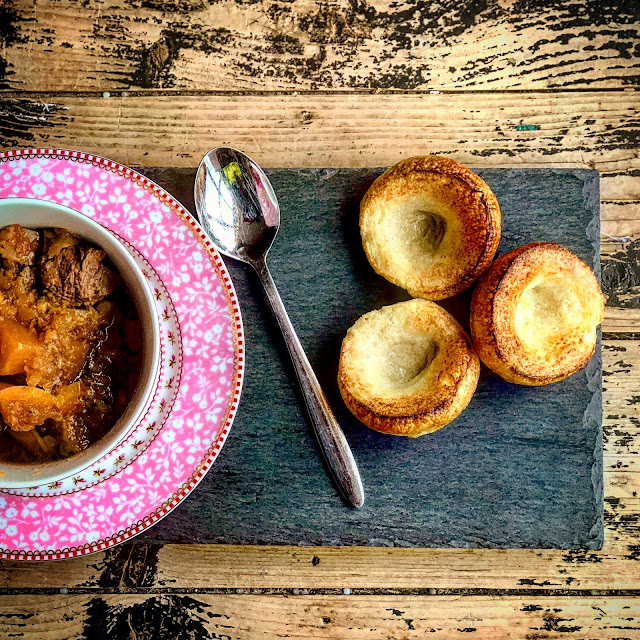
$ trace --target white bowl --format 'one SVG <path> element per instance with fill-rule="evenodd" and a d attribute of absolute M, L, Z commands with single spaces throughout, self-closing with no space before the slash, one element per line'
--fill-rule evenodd
<path fill-rule="evenodd" d="M 28 464 L 12 464 L 0 463 L 0 488 L 23 488 L 50 483 L 75 474 L 93 463 L 113 449 L 126 438 L 150 402 L 158 372 L 160 352 L 159 325 L 153 295 L 145 277 L 126 248 L 112 233 L 88 217 L 64 206 L 35 199 L 9 198 L 0 200 L 0 228 L 16 223 L 28 228 L 61 227 L 71 232 L 103 249 L 125 282 L 134 301 L 141 321 L 143 337 L 143 352 L 141 370 L 137 386 L 129 403 L 123 414 L 107 434 L 84 451 L 69 458 L 48 462 Z"/>

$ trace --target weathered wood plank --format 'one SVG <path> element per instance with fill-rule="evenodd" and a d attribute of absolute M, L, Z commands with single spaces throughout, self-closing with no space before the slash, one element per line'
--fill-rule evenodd
<path fill-rule="evenodd" d="M 539 5 L 511 1 L 462 3 L 452 0 L 429 4 L 414 0 L 388 3 L 371 0 L 308 0 L 293 3 L 282 0 L 255 2 L 160 2 L 156 0 L 131 0 L 108 5 L 99 0 L 10 0 L 4 5 L 0 86 L 26 90 L 110 90 L 137 87 L 185 88 L 191 90 L 333 90 L 358 88 L 379 89 L 539 89 L 573 87 L 615 88 L 640 84 L 640 13 L 635 0 L 584 3 L 555 1 Z"/>
<path fill-rule="evenodd" d="M 607 340 L 603 349 L 604 377 L 605 489 L 605 546 L 601 552 L 572 551 L 421 549 L 249 547 L 204 545 L 125 545 L 101 554 L 69 561 L 38 564 L 0 562 L 0 589 L 79 587 L 84 590 L 150 588 L 165 589 L 210 588 L 331 588 L 545 589 L 640 589 L 638 562 L 640 558 L 640 415 L 640 342 L 627 340 L 615 341 Z"/>
<path fill-rule="evenodd" d="M 0 111 L 1 132 L 5 147 L 9 138 L 18 146 L 51 145 L 91 149 L 130 164 L 181 164 L 192 167 L 207 148 L 226 141 L 248 149 L 267 166 L 382 166 L 406 155 L 427 150 L 445 152 L 473 166 L 569 165 L 593 166 L 603 171 L 603 195 L 612 201 L 603 203 L 603 230 L 607 231 L 607 212 L 625 207 L 630 225 L 634 225 L 633 208 L 640 195 L 637 159 L 638 120 L 636 95 L 624 93 L 614 120 L 609 93 L 583 105 L 582 98 L 560 96 L 555 107 L 545 95 L 527 97 L 531 109 L 507 96 L 507 112 L 521 111 L 527 119 L 550 108 L 545 125 L 551 130 L 520 131 L 515 120 L 499 129 L 505 134 L 492 143 L 491 135 L 503 115 L 498 104 L 487 104 L 483 96 L 474 97 L 476 113 L 459 112 L 450 120 L 467 133 L 465 145 L 460 145 L 454 127 L 446 122 L 447 105 L 442 96 L 365 96 L 354 99 L 307 96 L 219 99 L 231 105 L 222 113 L 215 106 L 216 98 L 161 99 L 158 107 L 154 98 L 57 98 L 52 107 L 48 98 L 23 103 L 22 112 L 9 106 Z M 427 550 L 422 551 L 313 549 L 167 546 L 159 551 L 157 563 L 139 559 L 150 551 L 127 547 L 77 561 L 26 566 L 10 572 L 11 563 L 0 564 L 2 587 L 66 586 L 160 586 L 182 588 L 214 586 L 300 587 L 397 586 L 460 588 L 477 585 L 494 588 L 637 588 L 633 559 L 638 559 L 638 505 L 625 500 L 637 497 L 638 456 L 637 423 L 605 417 L 605 433 L 611 433 L 605 454 L 607 509 L 607 534 L 604 552 L 564 559 L 555 552 Z M 640 313 L 634 309 L 608 309 L 604 331 L 638 332 Z M 553 128 L 559 133 L 567 126 L 552 126 L 554 121 L 569 124 L 578 109 L 578 137 L 564 133 L 557 142 L 552 140 Z M 629 385 L 626 399 L 615 399 L 615 407 L 630 405 L 635 391 Z M 132 100 L 140 106 L 118 115 L 122 104 Z M 585 122 L 595 118 L 601 133 L 597 135 Z M 425 106 L 424 100 L 440 100 L 437 110 Z M 145 122 L 144 133 L 138 138 L 134 132 Z M 303 114 L 313 99 L 313 114 Z M 208 104 L 198 117 L 197 104 Z M 128 148 L 133 137 L 140 148 Z M 440 127 L 432 122 L 438 112 Z M 123 573 L 124 558 L 130 569 Z M 335 126 L 324 133 L 331 120 Z"/>
<path fill-rule="evenodd" d="M 134 638 L 160 640 L 209 637 L 224 640 L 249 640 L 268 637 L 304 638 L 379 639 L 428 637 L 447 640 L 460 636 L 480 639 L 511 638 L 535 640 L 572 637 L 618 640 L 636 638 L 640 629 L 640 599 L 625 597 L 587 597 L 572 599 L 553 597 L 488 597 L 414 596 L 300 595 L 296 596 L 195 594 L 191 595 L 27 596 L 1 597 L 0 631 L 8 637 L 15 635 L 42 640 L 88 640 L 107 636 L 115 640 Z"/>
<path fill-rule="evenodd" d="M 612 334 L 628 334 L 632 336 L 636 339 L 639 331 L 640 323 L 640 310 L 636 308 L 619 308 L 607 307 L 605 310 L 605 318 L 602 327 L 603 331 Z"/>
<path fill-rule="evenodd" d="M 640 200 L 640 159 L 636 156 L 640 135 L 640 104 L 637 91 L 542 94 L 509 93 L 416 95 L 330 95 L 326 94 L 222 96 L 163 95 L 59 96 L 0 95 L 0 147 L 9 148 L 32 146 L 67 146 L 98 153 L 129 165 L 194 167 L 209 148 L 230 143 L 250 153 L 264 167 L 384 167 L 412 154 L 437 153 L 449 155 L 472 167 L 508 167 L 545 166 L 596 168 L 602 173 L 601 199 L 621 203 Z"/>
<path fill-rule="evenodd" d="M 625 245 L 632 236 L 636 237 L 640 236 L 640 200 L 629 200 L 625 201 L 609 200 L 602 203 L 601 212 L 602 225 L 601 229 L 603 233 L 602 242 L 602 250 L 619 250 L 620 245 Z"/>
<path fill-rule="evenodd" d="M 523 550 L 385 549 L 354 548 L 350 550 L 339 548 L 267 548 L 202 546 L 197 564 L 194 548 L 189 545 L 167 545 L 159 554 L 157 585 L 171 588 L 190 586 L 203 588 L 216 586 L 225 587 L 264 588 L 269 587 L 298 588 L 477 589 L 561 590 L 566 589 L 638 589 L 637 564 L 623 554 L 632 554 L 620 544 L 618 552 L 610 545 L 611 552 L 567 552 Z M 199 568 L 186 577 L 186 567 L 195 563 Z"/>
<path fill-rule="evenodd" d="M 607 242 L 602 254 L 602 270 L 603 287 L 607 292 L 608 299 L 607 303 L 613 307 L 634 309 L 640 313 L 640 238 L 634 225 L 632 236 L 631 231 L 624 240 L 630 240 L 618 243 L 614 241 Z M 640 208 L 637 208 L 638 214 L 640 219 Z"/>
<path fill-rule="evenodd" d="M 522 557 L 513 554 L 496 564 L 494 551 L 484 557 L 472 556 L 470 565 L 479 569 L 475 575 L 466 564 L 467 553 L 450 550 L 429 550 L 424 556 L 435 563 L 425 573 L 421 558 L 416 564 L 413 555 L 402 560 L 402 550 L 394 550 L 394 560 L 390 565 L 385 551 L 363 549 L 361 563 L 351 572 L 353 552 L 347 558 L 341 550 L 310 550 L 307 562 L 300 562 L 296 555 L 300 550 L 256 548 L 246 560 L 246 550 L 227 547 L 199 547 L 197 559 L 191 547 L 166 547 L 159 552 L 159 577 L 150 583 L 182 586 L 210 584 L 212 565 L 222 587 L 242 584 L 235 577 L 254 575 L 257 556 L 262 570 L 258 579 L 259 586 L 284 585 L 313 586 L 319 578 L 334 586 L 343 586 L 348 578 L 363 586 L 424 585 L 426 577 L 436 576 L 436 586 L 454 584 L 461 587 L 474 581 L 497 588 L 514 588 L 523 580 L 531 580 L 532 586 L 574 578 L 573 584 L 588 588 L 630 588 L 636 581 L 624 558 L 638 557 L 637 541 L 628 536 L 637 534 L 637 513 L 626 511 L 625 497 L 638 489 L 630 474 L 638 475 L 637 432 L 627 433 L 635 425 L 629 420 L 608 419 L 605 413 L 605 432 L 615 435 L 605 446 L 605 468 L 613 471 L 605 477 L 609 486 L 607 508 L 613 514 L 612 502 L 619 497 L 610 492 L 625 492 L 616 507 L 621 516 L 608 516 L 606 549 L 591 561 L 565 562 L 556 555 L 541 560 L 537 552 L 524 552 Z M 440 131 L 431 125 L 435 112 L 423 101 L 442 100 L 442 96 L 406 97 L 367 97 L 364 104 L 319 97 L 319 105 L 309 125 L 297 118 L 311 97 L 293 97 L 281 98 L 237 98 L 232 110 L 224 110 L 226 119 L 212 105 L 213 98 L 180 98 L 173 109 L 166 99 L 161 108 L 154 108 L 153 100 L 143 97 L 129 98 L 135 102 L 143 101 L 148 110 L 146 135 L 151 147 L 151 156 L 140 148 L 133 159 L 139 164 L 166 164 L 172 161 L 193 165 L 202 150 L 225 141 L 244 146 L 267 165 L 299 166 L 388 164 L 405 155 L 433 149 L 428 137 Z M 525 151 L 538 162 L 556 166 L 578 162 L 604 170 L 603 193 L 614 199 L 603 206 L 603 229 L 607 221 L 607 213 L 624 205 L 630 213 L 640 192 L 632 147 L 620 160 L 612 160 L 608 150 L 626 138 L 635 146 L 638 135 L 637 112 L 634 94 L 617 94 L 624 98 L 617 124 L 608 121 L 610 109 L 589 105 L 600 125 L 610 124 L 609 130 L 626 130 L 624 136 L 601 142 L 602 147 L 586 145 L 590 136 L 584 133 L 576 141 L 584 147 L 580 152 L 551 144 L 550 138 L 540 135 L 536 142 L 525 141 Z M 46 108 L 46 99 L 23 112 L 4 111 L 3 135 L 36 135 L 25 144 L 52 144 L 87 148 L 78 142 L 78 136 L 94 136 L 93 149 L 125 162 L 124 153 L 109 142 L 114 153 L 109 154 L 100 147 L 117 132 L 118 126 L 106 126 L 99 114 L 105 111 L 113 117 L 113 110 L 126 99 L 64 98 L 71 106 L 62 103 Z M 462 128 L 475 126 L 476 134 L 468 135 L 470 151 L 462 158 L 452 127 L 440 149 L 476 166 L 506 166 L 520 164 L 521 132 L 505 127 L 507 141 L 501 143 L 502 153 L 493 155 L 482 140 L 499 114 L 500 106 L 485 104 L 483 113 L 470 121 L 468 115 L 460 120 Z M 28 568 L 24 566 L 8 576 L 3 572 L 4 586 L 99 584 L 102 574 L 117 575 L 121 568 L 108 559 L 100 556 L 65 563 L 63 572 L 54 565 Z M 180 135 L 188 134 L 196 138 L 180 111 L 200 102 L 209 103 L 205 114 L 215 134 L 190 151 L 191 157 L 175 158 L 172 149 Z M 608 309 L 604 331 L 638 332 L 640 317 L 636 309 Z M 325 145 L 302 150 L 299 141 L 319 114 L 321 123 L 327 122 L 341 112 L 342 131 L 338 136 L 336 127 L 323 138 L 323 126 L 314 126 L 314 138 Z M 52 143 L 49 119 L 71 112 L 74 119 L 78 108 L 83 115 L 73 127 Z M 375 144 L 376 132 L 385 131 L 379 123 L 388 120 L 398 140 L 393 147 Z M 569 98 L 560 100 L 555 115 L 570 111 Z M 200 564 L 200 549 L 206 549 L 202 572 L 194 576 L 193 567 Z M 284 135 L 267 135 L 270 127 L 279 123 Z M 367 147 L 367 154 L 354 153 L 358 138 Z M 221 131 L 235 122 L 235 135 L 222 136 Z M 518 577 L 509 573 L 507 566 L 525 567 Z M 541 109 L 546 96 L 529 97 Z M 142 584 L 135 571 L 131 575 L 129 584 Z M 133 109 L 139 126 L 144 108 Z M 377 574 L 371 569 L 372 565 L 388 567 Z M 130 136 L 137 126 L 133 122 L 128 130 Z M 572 571 L 568 574 L 561 573 L 567 565 Z M 439 110 L 446 110 L 446 103 L 440 102 Z M 323 559 L 317 565 L 312 562 L 314 557 Z M 482 112 L 483 96 L 477 99 Z M 611 524 L 621 529 L 611 533 Z M 623 115 L 628 112 L 633 116 L 628 120 Z M 328 553 L 333 562 L 323 560 Z M 31 125 L 43 125 L 40 131 Z M 275 116 L 276 104 L 281 113 Z M 369 161 L 369 152 L 376 162 Z M 615 400 L 623 404 L 629 400 Z M 168 572 L 166 581 L 161 576 Z M 196 129 L 200 120 L 194 120 Z"/>
<path fill-rule="evenodd" d="M 349 549 L 332 547 L 312 548 L 218 545 L 168 545 L 164 546 L 128 544 L 94 556 L 65 561 L 35 564 L 1 562 L 0 567 L 0 588 L 4 590 L 56 589 L 65 588 L 89 592 L 113 589 L 124 591 L 135 589 L 179 590 L 190 589 L 343 589 L 429 589 L 550 590 L 615 590 L 638 589 L 637 566 L 640 551 L 636 539 L 628 537 L 626 543 L 612 539 L 602 552 L 569 552 L 521 550 L 395 549 L 354 547 Z"/>

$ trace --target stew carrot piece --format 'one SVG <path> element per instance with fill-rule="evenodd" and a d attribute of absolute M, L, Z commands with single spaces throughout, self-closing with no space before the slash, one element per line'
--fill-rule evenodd
<path fill-rule="evenodd" d="M 42 389 L 25 386 L 13 386 L 0 391 L 0 413 L 8 426 L 15 431 L 29 431 L 49 418 L 60 419 L 61 415 L 54 396 Z"/>
<path fill-rule="evenodd" d="M 0 376 L 17 374 L 25 372 L 25 366 L 38 352 L 42 345 L 35 334 L 18 322 L 9 318 L 5 318 L 0 321 Z"/>

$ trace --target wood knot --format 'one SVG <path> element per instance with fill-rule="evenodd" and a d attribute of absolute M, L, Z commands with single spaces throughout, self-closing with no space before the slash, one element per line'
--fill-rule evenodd
<path fill-rule="evenodd" d="M 314 117 L 314 115 L 311 111 L 303 110 L 300 114 L 299 120 L 302 125 L 306 126 L 310 125 L 313 121 Z"/>

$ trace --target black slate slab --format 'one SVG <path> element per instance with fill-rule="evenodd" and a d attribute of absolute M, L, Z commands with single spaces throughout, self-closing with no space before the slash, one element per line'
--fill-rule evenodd
<path fill-rule="evenodd" d="M 368 265 L 360 244 L 358 228 L 358 202 L 380 170 L 275 170 L 268 172 L 282 207 L 282 227 L 270 256 L 270 267 L 298 334 L 347 434 L 361 471 L 367 496 L 364 508 L 355 512 L 343 505 L 326 474 L 309 427 L 286 350 L 254 276 L 244 267 L 226 258 L 241 304 L 246 331 L 247 365 L 243 398 L 229 439 L 212 470 L 189 498 L 173 513 L 136 540 L 140 541 L 258 543 L 305 545 L 343 545 L 574 548 L 600 549 L 603 539 L 601 392 L 600 348 L 587 368 L 565 381 L 539 389 L 509 385 L 484 368 L 476 395 L 467 410 L 452 425 L 415 441 L 378 434 L 362 426 L 344 407 L 335 384 L 339 347 L 346 330 L 362 313 L 407 298 L 407 294 L 376 275 Z M 532 241 L 547 240 L 565 244 L 599 272 L 599 184 L 597 172 L 582 170 L 524 170 L 478 170 L 496 193 L 503 213 L 503 235 L 499 253 Z M 143 171 L 193 210 L 192 189 L 194 171 L 155 169 Z M 468 294 L 443 304 L 467 325 Z"/>

